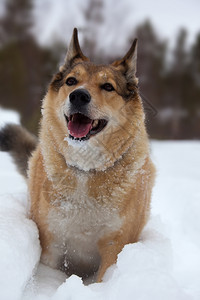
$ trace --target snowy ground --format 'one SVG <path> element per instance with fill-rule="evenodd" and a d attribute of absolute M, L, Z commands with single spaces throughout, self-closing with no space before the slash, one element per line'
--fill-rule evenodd
<path fill-rule="evenodd" d="M 179 300 L 200 299 L 200 181 L 200 142 L 164 142 L 152 141 L 152 155 L 158 171 L 157 180 L 153 195 L 152 206 L 152 217 L 145 229 L 139 243 L 126 245 L 118 257 L 117 264 L 108 270 L 103 283 L 84 286 L 80 278 L 74 275 L 67 279 L 63 273 L 46 267 L 39 263 L 40 249 L 36 225 L 27 218 L 27 193 L 26 184 L 16 171 L 9 156 L 5 153 L 0 153 L 0 284 L 0 299 L 5 300 L 81 300 L 108 300 L 134 299 L 141 300 Z M 0 110 L 0 126 L 3 121 L 11 120 L 19 123 L 18 115 Z"/>

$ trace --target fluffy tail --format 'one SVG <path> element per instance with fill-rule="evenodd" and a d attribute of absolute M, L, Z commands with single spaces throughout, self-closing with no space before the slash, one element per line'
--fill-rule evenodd
<path fill-rule="evenodd" d="M 0 130 L 0 150 L 3 151 L 9 152 L 13 159 L 16 165 L 19 172 L 25 177 L 27 177 L 28 161 L 31 154 L 34 149 L 36 148 L 37 144 L 37 138 L 26 130 L 26 129 L 21 126 L 13 124 L 8 124 Z"/>

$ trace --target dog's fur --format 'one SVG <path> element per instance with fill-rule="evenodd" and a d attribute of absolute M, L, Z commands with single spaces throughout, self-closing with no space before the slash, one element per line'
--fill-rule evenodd
<path fill-rule="evenodd" d="M 109 65 L 96 65 L 92 63 L 83 55 L 78 42 L 77 32 L 75 28 L 64 64 L 51 82 L 48 92 L 43 102 L 41 126 L 38 145 L 29 162 L 29 188 L 31 203 L 31 217 L 38 225 L 42 250 L 41 261 L 50 267 L 63 269 L 69 275 L 74 273 L 85 278 L 97 272 L 97 281 L 100 282 L 107 268 L 116 262 L 117 256 L 125 244 L 137 242 L 141 232 L 148 219 L 150 208 L 150 201 L 155 171 L 149 155 L 149 144 L 144 122 L 144 111 L 137 87 L 136 68 L 136 51 L 137 41 L 135 40 L 131 48 L 124 58 Z M 70 138 L 69 121 L 70 115 L 82 113 L 93 120 L 103 119 L 106 125 L 101 131 L 85 140 L 78 140 Z M 80 107 L 72 103 L 71 94 L 78 90 L 85 90 L 90 97 L 90 102 Z M 76 78 L 76 82 L 66 83 L 68 78 Z M 112 85 L 114 89 L 109 90 L 111 85 L 104 87 L 108 83 Z M 30 149 L 36 147 L 36 143 L 31 144 Z"/>
<path fill-rule="evenodd" d="M 30 133 L 24 128 L 19 125 L 11 124 L 7 124 L 0 132 L 0 150 L 2 151 L 9 152 L 11 155 L 16 165 L 19 172 L 20 173 L 25 177 L 27 177 L 28 164 L 28 160 L 31 154 L 36 147 L 37 142 L 37 138 L 33 135 Z"/>

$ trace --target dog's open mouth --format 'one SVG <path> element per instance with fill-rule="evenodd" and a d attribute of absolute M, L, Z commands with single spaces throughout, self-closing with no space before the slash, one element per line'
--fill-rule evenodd
<path fill-rule="evenodd" d="M 73 139 L 80 140 L 87 140 L 92 136 L 96 135 L 98 133 L 103 130 L 103 128 L 107 125 L 107 121 L 104 119 L 97 119 L 93 120 L 86 116 L 80 113 L 75 113 L 69 117 L 65 116 L 69 133 L 69 137 Z"/>

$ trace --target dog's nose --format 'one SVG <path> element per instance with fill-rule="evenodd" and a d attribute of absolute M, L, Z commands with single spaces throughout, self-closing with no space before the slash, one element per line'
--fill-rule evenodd
<path fill-rule="evenodd" d="M 69 95 L 69 99 L 72 105 L 73 104 L 75 106 L 82 106 L 86 105 L 91 101 L 91 97 L 88 91 L 84 89 L 78 89 L 74 91 Z"/>

